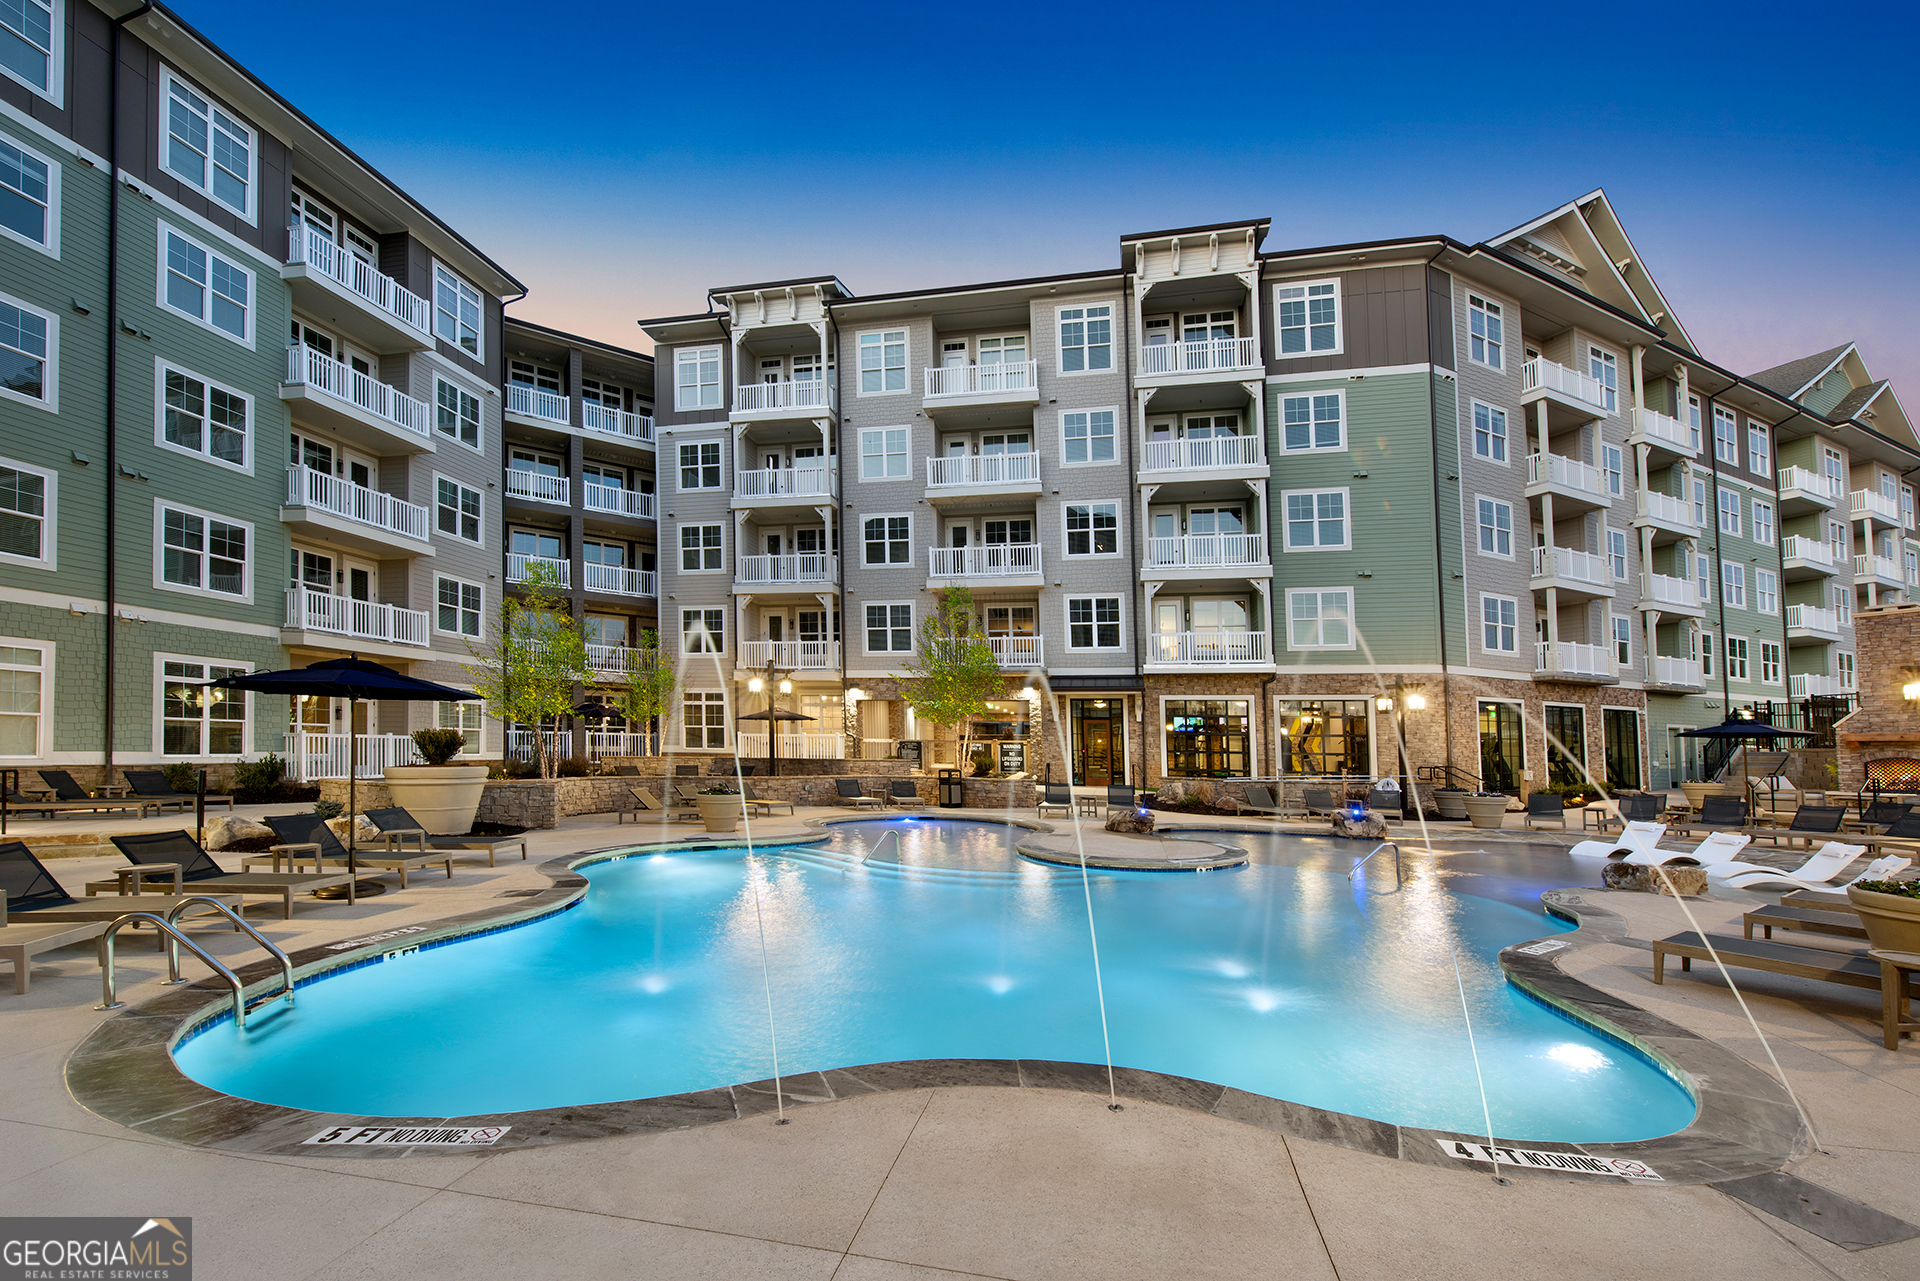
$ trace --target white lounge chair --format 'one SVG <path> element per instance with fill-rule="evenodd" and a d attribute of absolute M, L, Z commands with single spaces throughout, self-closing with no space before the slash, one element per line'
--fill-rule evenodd
<path fill-rule="evenodd" d="M 1580 855 L 1614 857 L 1634 852 L 1651 853 L 1667 830 L 1666 825 L 1654 822 L 1636 821 L 1627 823 L 1618 837 L 1613 838 L 1582 841 L 1571 848 L 1570 853 Z"/>
<path fill-rule="evenodd" d="M 1735 855 L 1751 843 L 1752 837 L 1746 834 L 1720 831 L 1710 834 L 1692 849 L 1650 848 L 1621 851 L 1613 856 L 1616 861 L 1642 865 L 1678 865 L 1701 866 L 1709 869 L 1732 862 Z"/>
<path fill-rule="evenodd" d="M 1866 846 L 1829 841 L 1797 868 L 1784 871 L 1764 865 L 1730 860 L 1722 863 L 1708 865 L 1707 870 L 1712 875 L 1724 878 L 1754 874 L 1783 875 L 1789 879 L 1821 883 L 1829 881 L 1867 850 Z"/>
<path fill-rule="evenodd" d="M 1837 886 L 1830 881 L 1819 882 L 1796 877 L 1775 871 L 1747 872 L 1727 879 L 1727 884 L 1738 889 L 1757 889 L 1784 886 L 1799 890 L 1830 893 L 1864 881 L 1889 878 L 1911 865 L 1911 860 L 1896 856 L 1885 856 L 1872 862 L 1860 874 Z"/>

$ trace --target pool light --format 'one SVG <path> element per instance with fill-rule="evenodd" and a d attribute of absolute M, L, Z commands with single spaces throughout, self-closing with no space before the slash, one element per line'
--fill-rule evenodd
<path fill-rule="evenodd" d="M 1548 1052 L 1548 1057 L 1565 1066 L 1583 1072 L 1598 1070 L 1609 1065 L 1610 1060 L 1596 1048 L 1570 1043 L 1562 1043 L 1551 1048 Z"/>

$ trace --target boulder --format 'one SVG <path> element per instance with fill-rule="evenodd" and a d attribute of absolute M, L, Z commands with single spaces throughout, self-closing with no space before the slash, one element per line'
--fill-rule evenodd
<path fill-rule="evenodd" d="M 228 815 L 208 820 L 205 830 L 204 848 L 213 851 L 224 850 L 242 841 L 273 837 L 273 830 L 265 825 L 237 816 Z"/>
<path fill-rule="evenodd" d="M 1105 831 L 1127 834 L 1151 834 L 1155 829 L 1155 819 L 1152 812 L 1143 812 L 1137 809 L 1114 809 L 1105 820 Z"/>
<path fill-rule="evenodd" d="M 1603 865 L 1601 877 L 1604 888 L 1671 895 L 1676 890 L 1681 896 L 1700 896 L 1709 892 L 1706 870 L 1699 867 L 1671 866 L 1664 868 L 1664 876 L 1650 866 L 1616 862 Z"/>
<path fill-rule="evenodd" d="M 1389 830 L 1386 820 L 1379 813 L 1364 809 L 1357 818 L 1350 808 L 1336 811 L 1331 818 L 1331 830 L 1333 836 L 1357 839 L 1389 839 Z"/>
<path fill-rule="evenodd" d="M 379 830 L 363 815 L 355 815 L 356 824 L 355 845 L 362 847 L 372 844 L 379 844 L 381 840 Z M 326 825 L 344 845 L 348 840 L 348 819 L 343 816 L 327 820 Z"/>

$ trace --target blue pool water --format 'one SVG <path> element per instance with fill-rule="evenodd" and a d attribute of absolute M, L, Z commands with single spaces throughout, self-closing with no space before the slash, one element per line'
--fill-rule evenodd
<path fill-rule="evenodd" d="M 665 1095 L 769 1077 L 767 1000 L 753 885 L 758 884 L 782 1068 L 789 1073 L 893 1060 L 970 1058 L 1102 1061 L 1102 1044 L 1080 872 L 1019 859 L 1007 828 L 983 823 L 896 820 L 838 825 L 825 846 L 644 853 L 583 868 L 592 888 L 580 905 L 537 922 L 361 967 L 302 988 L 297 1003 L 239 1030 L 219 1022 L 176 1049 L 185 1073 L 228 1094 L 294 1107 L 368 1115 L 459 1116 Z M 1415 868 L 1396 892 L 1390 872 L 1346 880 L 1352 846 L 1304 838 L 1255 838 L 1254 865 L 1209 873 L 1092 873 L 1114 1061 L 1390 1122 L 1473 1132 L 1485 1125 L 1448 940 L 1456 942 L 1496 1133 L 1509 1140 L 1628 1141 L 1671 1133 L 1692 1121 L 1690 1096 L 1642 1057 L 1527 998 L 1504 980 L 1495 959 L 1501 946 L 1567 928 L 1537 910 L 1537 887 L 1498 874 L 1461 878 Z M 855 861 L 890 827 L 902 833 L 897 860 Z"/>

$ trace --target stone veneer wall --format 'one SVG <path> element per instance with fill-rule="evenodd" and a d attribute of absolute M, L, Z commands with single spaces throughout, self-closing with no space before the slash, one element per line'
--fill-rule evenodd
<path fill-rule="evenodd" d="M 1859 701 L 1857 710 L 1837 724 L 1839 788 L 1856 792 L 1864 783 L 1866 762 L 1891 757 L 1920 758 L 1920 706 L 1904 700 L 1903 686 L 1920 678 L 1920 603 L 1865 608 L 1854 615 Z"/>

